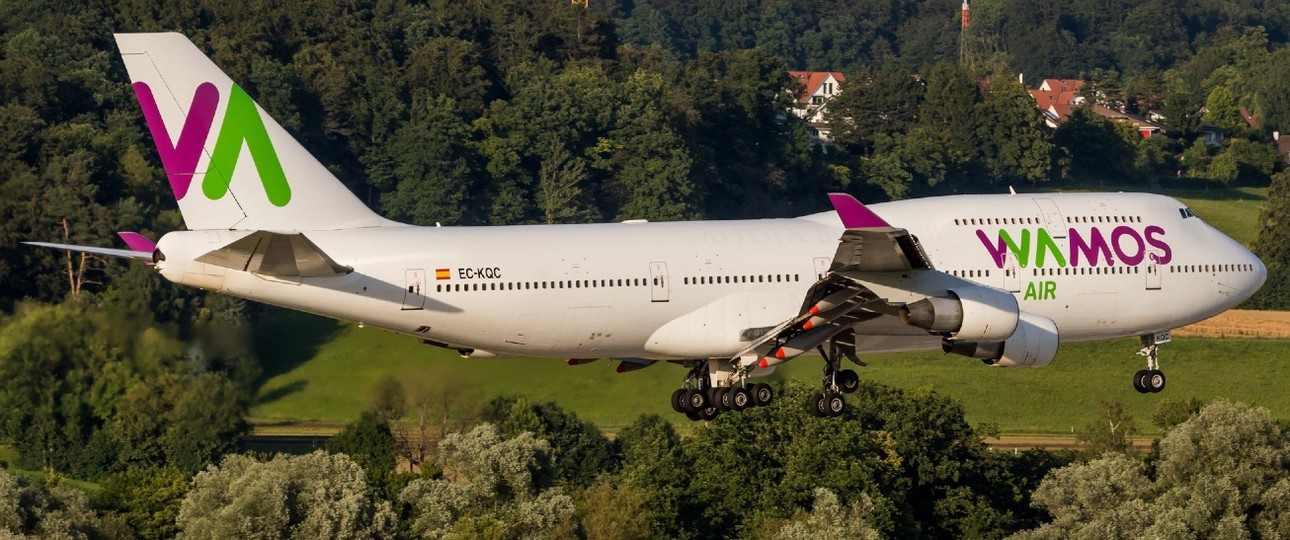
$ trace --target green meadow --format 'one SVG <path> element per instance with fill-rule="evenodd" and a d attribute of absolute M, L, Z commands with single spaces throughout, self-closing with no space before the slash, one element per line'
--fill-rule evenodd
<path fill-rule="evenodd" d="M 644 413 L 660 413 L 687 423 L 667 406 L 667 396 L 683 381 L 684 369 L 669 364 L 618 375 L 608 360 L 572 367 L 557 359 L 462 359 L 454 352 L 420 344 L 416 340 L 301 314 L 270 310 L 259 324 L 257 349 L 266 374 L 251 416 L 259 424 L 345 424 L 371 404 L 375 385 L 389 375 L 401 381 L 410 392 L 447 393 L 454 400 L 484 401 L 498 395 L 523 395 L 535 400 L 554 401 L 611 433 Z M 903 388 L 944 393 L 962 401 L 972 423 L 994 424 L 1007 434 L 1065 434 L 1093 420 L 1101 400 L 1121 400 L 1143 429 L 1151 433 L 1150 415 L 1162 398 L 1224 398 L 1268 407 L 1277 417 L 1290 419 L 1290 394 L 1283 391 L 1290 379 L 1286 358 L 1290 343 L 1283 340 L 1180 339 L 1161 348 L 1162 366 L 1169 378 L 1168 387 L 1162 394 L 1140 395 L 1130 387 L 1130 374 L 1145 366 L 1134 338 L 1104 343 L 1064 345 L 1052 365 L 1038 369 L 999 369 L 986 367 L 976 360 L 936 353 L 865 356 L 870 367 L 859 369 L 862 377 Z M 1254 242 L 1266 188 L 1152 190 L 1178 198 L 1211 224 L 1248 246 Z M 784 365 L 771 380 L 797 379 L 814 384 L 822 366 L 817 358 L 804 358 Z"/>
<path fill-rule="evenodd" d="M 259 424 L 292 423 L 344 424 L 354 419 L 371 404 L 377 382 L 389 374 L 409 388 L 451 393 L 453 398 L 483 401 L 499 395 L 522 395 L 535 400 L 555 402 L 612 433 L 644 413 L 659 413 L 686 425 L 686 419 L 670 410 L 666 399 L 684 377 L 684 369 L 666 364 L 618 375 L 607 360 L 574 367 L 553 359 L 465 360 L 453 352 L 417 343 L 414 339 L 295 313 L 276 312 L 264 322 L 267 335 L 292 338 L 261 346 L 267 375 L 251 417 Z M 915 391 L 935 391 L 961 400 L 972 424 L 995 424 L 1005 434 L 1067 434 L 1095 418 L 1101 400 L 1120 400 L 1148 433 L 1155 432 L 1149 418 L 1161 399 L 1227 399 L 1267 407 L 1279 418 L 1290 419 L 1290 346 L 1286 340 L 1180 338 L 1161 347 L 1162 366 L 1168 376 L 1168 386 L 1162 394 L 1139 394 L 1130 387 L 1131 373 L 1144 367 L 1135 339 L 1063 346 L 1053 363 L 1040 369 L 1005 369 L 988 367 L 976 360 L 939 353 L 866 355 L 867 368 L 856 368 L 864 378 Z M 814 385 L 823 364 L 819 358 L 803 358 L 782 366 L 769 380 L 797 379 Z M 778 406 L 799 406 L 803 404 L 779 402 Z M 303 340 L 321 340 L 311 345 Z"/>

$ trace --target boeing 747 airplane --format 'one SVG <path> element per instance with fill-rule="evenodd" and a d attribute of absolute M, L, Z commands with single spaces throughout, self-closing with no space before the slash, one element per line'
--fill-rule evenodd
<path fill-rule="evenodd" d="M 818 416 L 838 416 L 860 379 L 841 362 L 869 352 L 940 349 L 1002 367 L 1042 367 L 1053 360 L 1061 343 L 1140 336 L 1147 366 L 1131 377 L 1138 392 L 1160 392 L 1166 385 L 1156 352 L 1174 328 L 1209 318 L 1242 302 L 1263 284 L 1267 272 L 1259 259 L 1170 197 L 1126 193 L 1070 193 L 946 196 L 865 206 L 846 194 L 830 195 L 835 210 L 791 219 L 475 227 L 415 227 L 386 220 L 372 212 L 197 48 L 181 34 L 118 34 L 115 38 L 188 230 L 166 233 L 155 245 L 136 235 L 126 237 L 130 250 L 31 242 L 36 245 L 142 259 L 172 282 L 396 332 L 475 358 L 526 356 L 567 358 L 572 365 L 600 358 L 617 359 L 620 373 L 666 361 L 688 369 L 671 405 L 692 419 L 711 419 L 722 411 L 769 404 L 775 396 L 771 386 L 750 380 L 804 354 L 823 358 L 825 377 L 808 406 Z"/>

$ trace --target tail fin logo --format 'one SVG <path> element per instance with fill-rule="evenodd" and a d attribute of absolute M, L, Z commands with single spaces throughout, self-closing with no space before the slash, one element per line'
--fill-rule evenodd
<path fill-rule="evenodd" d="M 277 154 L 254 101 L 235 83 L 231 88 L 228 105 L 217 136 L 208 168 L 202 181 L 202 192 L 209 199 L 218 200 L 228 193 L 243 144 L 248 150 L 269 201 L 276 206 L 283 207 L 291 201 L 291 190 Z M 177 141 L 173 142 L 161 116 L 151 89 L 145 82 L 135 82 L 133 87 L 176 198 L 181 200 L 187 195 L 203 149 L 214 123 L 216 110 L 219 102 L 219 90 L 210 82 L 203 82 L 196 90 Z"/>

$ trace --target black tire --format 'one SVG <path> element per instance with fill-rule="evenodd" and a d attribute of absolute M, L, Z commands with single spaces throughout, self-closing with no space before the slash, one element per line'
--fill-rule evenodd
<path fill-rule="evenodd" d="M 1148 374 L 1144 381 L 1144 386 L 1152 393 L 1158 393 L 1164 390 L 1167 382 L 1164 373 L 1159 370 L 1151 370 Z"/>
<path fill-rule="evenodd" d="M 709 402 L 706 393 L 698 390 L 691 389 L 686 392 L 684 405 L 687 411 L 697 412 L 709 406 Z"/>
<path fill-rule="evenodd" d="M 837 373 L 836 382 L 843 393 L 852 393 L 859 389 L 860 379 L 857 373 L 853 370 L 847 369 Z"/>
<path fill-rule="evenodd" d="M 748 389 L 741 387 L 735 387 L 729 391 L 728 395 L 733 410 L 737 411 L 741 411 L 753 406 L 751 394 Z"/>
<path fill-rule="evenodd" d="M 826 395 L 822 392 L 812 395 L 808 402 L 808 405 L 813 416 L 822 418 L 827 416 L 825 405 Z"/>
<path fill-rule="evenodd" d="M 806 402 L 806 406 L 808 413 L 815 417 L 819 417 L 821 408 L 819 407 L 817 402 L 820 397 L 820 394 L 814 394 L 809 396 Z"/>
<path fill-rule="evenodd" d="M 730 397 L 730 388 L 716 388 L 713 394 L 713 403 L 718 409 L 723 411 L 732 410 L 732 407 Z"/>
<path fill-rule="evenodd" d="M 684 413 L 687 418 L 692 421 L 697 421 L 702 420 L 698 413 L 688 411 Z"/>
<path fill-rule="evenodd" d="M 1133 374 L 1133 388 L 1140 393 L 1146 393 L 1149 391 L 1145 383 L 1147 374 L 1150 372 L 1147 370 L 1139 370 Z"/>
<path fill-rule="evenodd" d="M 1151 387 L 1147 384 L 1147 380 L 1151 378 L 1151 370 L 1139 370 L 1133 373 L 1133 387 L 1136 391 L 1144 393 L 1151 392 Z"/>
<path fill-rule="evenodd" d="M 766 383 L 758 383 L 752 386 L 752 401 L 755 406 L 766 406 L 772 404 L 774 397 L 774 392 L 773 387 Z"/>
<path fill-rule="evenodd" d="M 825 412 L 827 416 L 834 417 L 841 416 L 845 410 L 846 407 L 845 402 L 842 396 L 838 394 L 831 394 L 826 397 L 824 402 Z"/>
<path fill-rule="evenodd" d="M 714 406 L 710 406 L 702 409 L 696 413 L 701 420 L 708 421 L 715 419 L 719 415 L 720 411 Z"/>
<path fill-rule="evenodd" d="M 687 411 L 684 406 L 684 398 L 686 394 L 686 389 L 682 388 L 673 392 L 671 399 L 671 405 L 674 410 L 679 413 L 686 413 Z"/>

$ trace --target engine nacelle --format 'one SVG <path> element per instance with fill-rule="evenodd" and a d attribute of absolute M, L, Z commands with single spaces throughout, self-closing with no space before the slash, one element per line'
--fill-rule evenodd
<path fill-rule="evenodd" d="M 942 347 L 945 352 L 981 359 L 988 364 L 1001 367 L 1042 367 L 1050 363 L 1055 356 L 1059 345 L 1059 333 L 1054 321 L 1041 315 L 1022 312 L 1015 333 L 1003 342 L 971 342 L 951 340 L 944 340 Z"/>
<path fill-rule="evenodd" d="M 940 334 L 946 334 L 960 341 L 982 342 L 1001 341 L 1007 339 L 1016 331 L 1020 314 L 1016 298 L 1006 291 L 985 286 L 968 286 L 949 290 L 950 297 L 929 297 L 906 305 L 901 308 L 899 316 L 903 323 Z"/>

